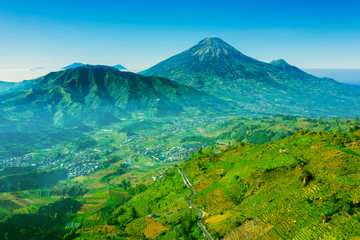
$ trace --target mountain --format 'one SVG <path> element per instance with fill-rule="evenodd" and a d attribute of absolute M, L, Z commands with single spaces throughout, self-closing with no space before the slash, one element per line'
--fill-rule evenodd
<path fill-rule="evenodd" d="M 338 81 L 343 83 L 348 84 L 359 87 L 360 85 L 360 70 L 359 68 L 357 69 L 301 69 L 306 72 L 318 77 L 327 77 L 335 79 Z"/>
<path fill-rule="evenodd" d="M 116 64 L 118 65 L 114 65 L 113 67 L 118 69 L 121 70 L 127 70 L 127 68 L 126 68 L 120 64 Z"/>
<path fill-rule="evenodd" d="M 155 76 L 165 77 L 190 86 L 200 90 L 204 90 L 221 98 L 234 101 L 237 105 L 261 114 L 289 114 L 301 116 L 350 117 L 358 116 L 357 112 L 360 110 L 360 90 L 340 83 L 328 78 L 318 78 L 304 72 L 296 67 L 290 65 L 284 60 L 277 60 L 267 63 L 256 60 L 243 54 L 219 38 L 206 38 L 188 50 L 169 58 L 140 73 L 145 76 Z"/>
<path fill-rule="evenodd" d="M 75 68 L 87 65 L 79 62 L 78 63 L 74 63 L 65 67 L 61 68 L 64 70 Z M 115 64 L 117 65 L 111 66 L 120 70 L 127 70 L 127 68 L 126 68 L 120 64 Z"/>
<path fill-rule="evenodd" d="M 225 102 L 214 97 L 165 78 L 155 77 L 146 77 L 128 72 L 122 72 L 115 68 L 106 66 L 96 66 L 87 65 L 58 72 L 53 72 L 43 77 L 23 83 L 20 91 L 0 96 L 0 109 L 17 121 L 54 124 L 56 126 L 77 126 L 83 124 L 90 124 L 101 125 L 115 122 L 124 117 L 143 116 L 161 117 L 168 116 L 177 116 L 185 113 L 194 114 L 208 111 L 212 113 L 221 112 L 228 107 Z"/>
<path fill-rule="evenodd" d="M 12 89 L 12 88 L 16 87 L 17 83 L 13 82 L 8 82 L 0 81 L 0 94 L 4 92 L 6 92 Z"/>
<path fill-rule="evenodd" d="M 66 70 L 75 68 L 80 67 L 85 65 L 85 64 L 78 62 L 76 63 L 74 63 L 62 68 L 64 70 Z"/>

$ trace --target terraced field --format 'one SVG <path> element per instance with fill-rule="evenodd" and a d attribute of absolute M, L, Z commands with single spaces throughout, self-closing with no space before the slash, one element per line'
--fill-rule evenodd
<path fill-rule="evenodd" d="M 149 239 L 153 239 L 157 237 L 162 232 L 167 230 L 169 228 L 163 225 L 159 222 L 151 218 L 146 217 L 146 226 L 144 230 L 143 231 L 145 236 Z"/>
<path fill-rule="evenodd" d="M 209 139 L 218 142 L 214 146 L 200 150 L 184 163 L 176 162 L 170 163 L 156 162 L 153 166 L 147 157 L 139 157 L 135 163 L 124 167 L 125 158 L 131 156 L 129 151 L 107 167 L 92 174 L 62 181 L 55 187 L 57 191 L 76 185 L 82 190 L 75 198 L 82 204 L 66 223 L 70 231 L 77 234 L 77 240 L 118 238 L 123 239 L 204 239 L 196 223 L 198 216 L 190 210 L 184 201 L 191 191 L 185 187 L 180 176 L 173 167 L 180 165 L 197 191 L 191 202 L 206 212 L 203 223 L 215 239 L 350 239 L 360 235 L 360 176 L 357 171 L 360 167 L 360 131 L 349 133 L 299 131 L 294 135 L 281 140 L 255 145 L 241 142 L 235 143 L 234 139 L 220 139 L 219 136 L 229 131 L 236 137 L 239 122 L 246 124 L 247 120 L 233 119 L 230 124 L 220 129 L 214 124 L 207 128 L 198 128 L 190 133 L 195 134 L 200 132 Z M 63 196 L 54 194 L 54 189 L 40 189 L 0 194 L 0 219 L 10 215 L 18 215 L 34 213 L 42 206 L 58 200 Z M 104 145 L 109 144 L 116 150 L 131 151 L 129 145 L 119 146 L 127 135 L 114 129 L 110 131 L 101 130 L 92 136 Z M 251 140 L 250 135 L 262 128 L 252 126 L 262 123 L 270 124 L 273 119 L 259 119 L 248 125 L 246 141 Z M 181 141 L 186 132 L 183 132 L 167 145 L 174 146 Z M 301 125 L 309 127 L 316 125 L 320 119 L 313 123 L 303 118 Z M 151 137 L 145 145 L 158 143 L 162 137 Z M 294 130 L 295 121 L 283 124 L 288 131 Z M 339 120 L 345 123 L 340 126 L 344 129 L 351 125 L 352 121 Z M 161 171 L 162 178 L 154 181 L 152 177 Z M 336 127 L 336 121 L 329 120 L 332 129 Z M 106 158 L 118 156 L 116 152 L 112 152 Z M 100 160 L 105 162 L 105 157 L 101 155 Z M 280 116 L 273 121 L 282 121 Z M 153 133 L 158 131 L 152 128 Z"/>
<path fill-rule="evenodd" d="M 50 203 L 55 200 L 49 196 L 50 190 L 31 190 L 33 191 L 28 190 L 29 191 L 9 192 L 0 194 L 0 219 L 10 214 L 27 214 L 31 213 L 36 212 L 39 206 Z"/>
<path fill-rule="evenodd" d="M 188 175 L 197 192 L 193 198 L 193 203 L 207 213 L 204 223 L 212 236 L 216 238 L 234 239 L 342 239 L 355 237 L 360 235 L 360 205 L 358 201 L 360 190 L 359 176 L 357 172 L 360 167 L 360 157 L 354 154 L 360 144 L 360 139 L 356 134 L 320 133 L 301 131 L 295 135 L 277 142 L 269 143 L 260 146 L 241 144 L 229 147 L 216 154 L 212 148 L 203 150 L 182 166 L 183 171 Z M 158 191 L 165 192 L 169 189 L 173 189 L 175 178 L 165 178 L 162 186 L 158 186 Z M 161 217 L 165 212 L 160 207 L 157 212 Z M 158 198 L 158 205 L 162 206 L 164 201 Z M 145 196 L 146 192 L 138 196 L 138 200 Z M 341 150 L 337 147 L 339 144 L 343 146 Z M 166 219 L 159 218 L 165 223 Z"/>
<path fill-rule="evenodd" d="M 224 237 L 224 240 L 242 240 L 255 239 L 263 235 L 267 232 L 272 228 L 272 226 L 264 223 L 255 218 L 256 219 L 246 221 L 243 225 L 242 225 L 231 232 Z"/>
<path fill-rule="evenodd" d="M 210 214 L 215 214 L 235 206 L 235 204 L 231 201 L 229 197 L 225 195 L 223 189 L 219 187 L 212 191 L 207 194 L 197 198 L 194 200 L 194 204 L 201 206 L 202 203 L 206 208 L 206 212 Z"/>

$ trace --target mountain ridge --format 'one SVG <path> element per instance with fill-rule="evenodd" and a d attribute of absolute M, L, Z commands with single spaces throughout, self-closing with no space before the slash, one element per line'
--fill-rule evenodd
<path fill-rule="evenodd" d="M 117 121 L 121 118 L 141 114 L 158 117 L 167 116 L 176 116 L 184 113 L 186 108 L 194 108 L 201 112 L 211 108 L 216 112 L 217 105 L 222 108 L 228 104 L 214 97 L 165 78 L 155 77 L 146 77 L 129 72 L 122 72 L 113 67 L 88 65 L 71 69 L 50 73 L 40 78 L 25 83 L 20 91 L 0 96 L 1 110 L 13 113 L 19 119 L 25 120 L 24 113 L 28 112 L 34 118 L 42 122 L 51 122 L 55 125 L 64 126 L 87 124 L 106 124 Z"/>
<path fill-rule="evenodd" d="M 15 88 L 18 83 L 14 82 L 10 82 L 0 81 L 0 94 L 1 94 L 10 90 L 14 88 Z"/>
<path fill-rule="evenodd" d="M 60 69 L 62 70 L 66 70 L 75 68 L 85 66 L 92 66 L 89 64 L 85 64 L 80 62 L 76 62 L 74 63 L 69 65 L 62 68 Z M 117 65 L 110 66 L 116 68 L 119 70 L 127 70 L 127 68 L 126 68 L 120 64 L 115 64 Z M 106 66 L 108 65 L 104 65 L 102 66 Z M 98 65 L 96 66 L 101 66 L 99 65 Z"/>
<path fill-rule="evenodd" d="M 307 73 L 294 66 L 289 65 L 285 60 L 277 60 L 267 63 L 256 60 L 243 54 L 219 38 L 206 38 L 191 48 L 169 58 L 139 73 L 146 76 L 154 75 L 168 78 L 214 95 L 220 98 L 233 101 L 239 106 L 260 114 L 288 114 L 300 116 L 321 117 L 357 117 L 356 112 L 360 110 L 360 90 L 345 85 L 328 78 L 318 78 Z"/>

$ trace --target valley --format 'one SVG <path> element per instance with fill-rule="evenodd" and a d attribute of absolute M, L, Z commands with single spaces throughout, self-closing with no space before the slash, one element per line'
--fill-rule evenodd
<path fill-rule="evenodd" d="M 67 234 L 71 230 L 78 239 L 86 238 L 103 239 L 110 235 L 115 239 L 142 238 L 137 234 L 143 232 L 146 237 L 155 236 L 159 239 L 163 239 L 194 235 L 194 239 L 200 238 L 201 233 L 197 226 L 198 213 L 189 209 L 185 200 L 190 195 L 181 177 L 176 184 L 168 185 L 169 177 L 179 175 L 176 169 L 195 163 L 200 156 L 209 151 L 216 156 L 237 147 L 240 143 L 251 148 L 255 147 L 254 143 L 269 146 L 268 142 L 274 142 L 297 133 L 302 129 L 333 132 L 347 132 L 358 128 L 359 120 L 353 119 L 300 118 L 284 116 L 265 118 L 214 117 L 210 118 L 201 116 L 197 118 L 132 119 L 83 133 L 79 138 L 69 142 L 65 141 L 46 149 L 30 152 L 27 155 L 2 159 L 2 164 L 14 172 L 4 172 L 0 179 L 6 181 L 9 189 L 0 194 L 0 205 L 3 227 L 15 216 L 36 214 L 42 206 L 70 197 L 82 204 L 78 211 L 67 218 L 66 224 L 74 224 L 59 234 Z M 220 215 L 214 215 L 213 210 L 197 200 L 202 194 L 202 189 L 208 185 L 211 192 L 217 190 L 208 184 L 222 176 L 221 167 L 212 166 L 218 169 L 203 183 L 199 183 L 185 167 L 184 171 L 193 183 L 196 190 L 193 205 L 206 212 L 203 224 L 212 235 L 218 236 L 215 229 L 208 224 L 216 218 L 223 219 L 229 215 L 225 210 L 236 206 L 237 200 L 232 200 L 227 193 L 216 193 L 213 199 L 220 202 L 208 203 L 224 209 Z M 29 180 L 39 174 L 58 170 L 62 169 L 66 171 L 66 176 L 52 183 L 45 174 L 46 185 L 23 186 L 9 183 L 8 178 L 18 182 L 22 176 Z M 144 222 L 153 224 L 162 231 L 144 229 Z M 356 155 L 358 150 L 338 148 L 344 152 Z M 132 203 L 134 201 L 136 214 L 130 212 Z M 178 225 L 180 219 L 187 219 L 184 225 Z M 147 231 L 156 231 L 152 235 Z M 173 231 L 171 226 L 178 230 Z M 23 168 L 25 172 L 19 172 Z"/>
<path fill-rule="evenodd" d="M 332 79 L 315 77 L 280 59 L 266 63 L 245 55 L 219 38 L 205 38 L 194 46 L 139 73 L 124 71 L 124 66 L 89 65 L 78 62 L 39 78 L 15 83 L 0 82 L 0 238 L 8 240 L 29 239 L 71 240 L 144 239 L 168 240 L 173 239 L 193 240 L 198 239 L 356 239 L 360 234 L 359 174 L 360 140 L 360 92 L 358 88 L 340 83 Z"/>
<path fill-rule="evenodd" d="M 99 1 L 50 1 L 1 0 L 0 8 L 0 240 L 360 240 L 360 24 L 359 17 L 360 1 L 284 1 L 258 0 L 248 1 L 228 0 L 224 1 L 198 0 L 169 1 L 163 0 Z"/>

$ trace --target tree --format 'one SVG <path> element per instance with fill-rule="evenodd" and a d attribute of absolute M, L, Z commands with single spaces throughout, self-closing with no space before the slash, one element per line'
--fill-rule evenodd
<path fill-rule="evenodd" d="M 130 210 L 130 216 L 132 219 L 136 219 L 138 216 L 137 212 L 134 206 L 132 206 Z"/>

